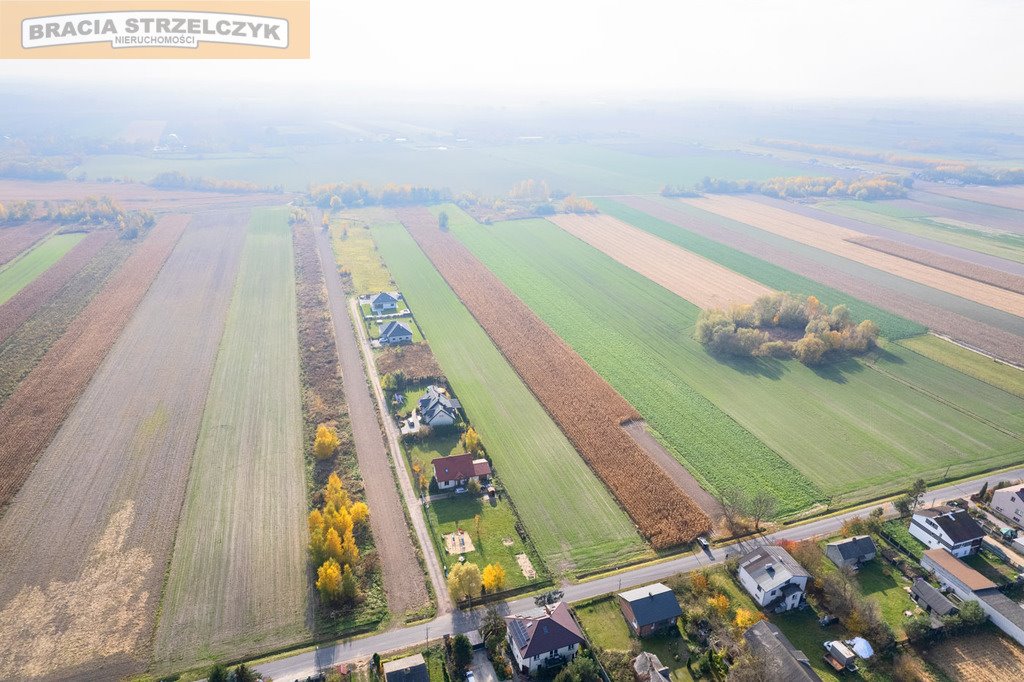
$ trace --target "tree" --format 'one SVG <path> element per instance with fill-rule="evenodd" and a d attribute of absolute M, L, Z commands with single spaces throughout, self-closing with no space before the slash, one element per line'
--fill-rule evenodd
<path fill-rule="evenodd" d="M 775 515 L 778 507 L 777 499 L 767 490 L 762 489 L 757 492 L 749 501 L 747 505 L 747 514 L 754 520 L 755 526 L 755 531 L 760 531 L 760 522 L 764 519 Z"/>
<path fill-rule="evenodd" d="M 349 503 L 348 495 L 340 478 L 336 472 L 332 472 L 329 476 L 324 491 L 324 497 L 325 507 L 333 504 L 336 510 L 347 510 Z"/>
<path fill-rule="evenodd" d="M 474 428 L 471 425 L 462 436 L 462 446 L 467 453 L 475 454 L 479 454 L 483 448 L 478 434 Z"/>
<path fill-rule="evenodd" d="M 438 226 L 441 231 L 447 231 L 449 223 L 449 216 L 445 211 L 441 211 L 438 215 Z"/>
<path fill-rule="evenodd" d="M 474 518 L 474 522 L 476 537 L 478 542 L 482 541 L 481 540 L 481 528 L 482 520 L 480 514 L 475 514 Z"/>
<path fill-rule="evenodd" d="M 368 506 L 363 502 L 356 502 L 350 507 L 349 511 L 352 521 L 355 526 L 360 526 L 368 521 L 369 511 Z"/>
<path fill-rule="evenodd" d="M 737 527 L 737 522 L 747 506 L 747 498 L 745 492 L 734 486 L 729 486 L 722 490 L 720 497 L 724 515 L 727 523 L 731 531 L 735 532 Z"/>
<path fill-rule="evenodd" d="M 986 621 L 988 617 L 982 609 L 977 601 L 971 600 L 962 603 L 958 616 L 962 627 L 966 630 L 970 631 L 978 628 Z"/>
<path fill-rule="evenodd" d="M 713 607 L 720 616 L 724 616 L 728 611 L 730 604 L 729 598 L 724 594 L 720 594 L 708 599 L 708 604 Z"/>
<path fill-rule="evenodd" d="M 978 501 L 982 502 L 982 503 L 986 502 L 986 497 L 988 490 L 988 481 L 984 481 L 983 485 L 978 494 Z"/>
<path fill-rule="evenodd" d="M 481 490 L 481 485 L 478 479 L 474 478 L 468 481 L 467 490 L 471 496 L 478 496 Z"/>
<path fill-rule="evenodd" d="M 347 563 L 342 560 L 343 549 L 342 551 L 342 542 L 340 536 L 334 528 L 327 529 L 325 540 L 325 551 L 328 556 L 342 564 Z"/>
<path fill-rule="evenodd" d="M 707 575 L 701 571 L 693 571 L 690 575 L 691 588 L 696 594 L 701 595 L 707 592 L 709 588 L 709 583 Z"/>
<path fill-rule="evenodd" d="M 489 652 L 494 659 L 496 653 L 500 653 L 503 648 L 507 632 L 507 627 L 503 616 L 494 606 L 490 606 L 487 610 L 480 626 L 480 631 Z"/>
<path fill-rule="evenodd" d="M 908 491 L 907 495 L 911 502 L 911 509 L 914 510 L 923 503 L 925 494 L 927 490 L 927 486 L 924 480 L 920 478 L 916 480 Z"/>
<path fill-rule="evenodd" d="M 359 551 L 354 539 L 353 531 L 350 528 L 342 540 L 341 544 L 339 562 L 345 565 L 353 565 L 359 560 Z"/>
<path fill-rule="evenodd" d="M 482 576 L 478 565 L 474 563 L 457 563 L 449 570 L 448 581 L 448 586 L 453 598 L 458 602 L 468 598 L 478 597 L 481 593 L 482 587 Z"/>
<path fill-rule="evenodd" d="M 325 424 L 320 424 L 317 429 L 314 444 L 314 456 L 321 460 L 329 458 L 336 450 L 340 444 L 340 440 L 336 432 Z"/>
<path fill-rule="evenodd" d="M 324 520 L 322 512 L 318 509 L 313 509 L 310 513 L 307 520 L 309 531 L 312 534 L 317 529 L 322 528 L 324 524 Z"/>
<path fill-rule="evenodd" d="M 554 682 L 598 682 L 602 679 L 598 665 L 589 655 L 582 655 L 577 657 L 564 667 L 554 678 Z"/>
<path fill-rule="evenodd" d="M 352 570 L 351 565 L 345 564 L 342 572 L 340 588 L 340 593 L 342 597 L 348 600 L 355 600 L 358 591 L 356 579 Z"/>
<path fill-rule="evenodd" d="M 234 678 L 235 682 L 256 682 L 257 676 L 255 672 L 250 669 L 243 663 L 237 666 L 234 671 Z"/>
<path fill-rule="evenodd" d="M 497 563 L 493 563 L 486 566 L 482 573 L 482 585 L 490 594 L 504 588 L 506 577 L 506 573 L 503 567 Z"/>
<path fill-rule="evenodd" d="M 905 495 L 892 502 L 896 510 L 901 517 L 905 517 L 909 515 L 911 511 L 912 500 L 906 495 Z"/>
<path fill-rule="evenodd" d="M 381 378 L 381 386 L 384 391 L 393 392 L 397 390 L 398 384 L 396 377 L 393 373 L 386 373 Z"/>
<path fill-rule="evenodd" d="M 228 682 L 229 676 L 227 668 L 221 664 L 215 664 L 210 670 L 207 676 L 207 682 Z"/>
<path fill-rule="evenodd" d="M 472 645 L 467 636 L 463 634 L 459 634 L 452 639 L 451 660 L 452 667 L 457 676 L 461 676 L 461 673 L 471 664 L 473 657 L 473 652 Z"/>
<path fill-rule="evenodd" d="M 333 601 L 339 595 L 341 587 L 341 568 L 336 560 L 329 558 L 318 568 L 318 578 L 315 585 L 324 601 Z"/>
<path fill-rule="evenodd" d="M 753 611 L 742 607 L 737 609 L 734 619 L 734 623 L 737 628 L 744 630 L 752 626 L 764 618 L 764 615 L 758 611 Z"/>
<path fill-rule="evenodd" d="M 826 343 L 816 336 L 805 336 L 795 343 L 793 347 L 794 357 L 803 364 L 811 366 L 819 364 L 822 360 L 827 348 Z"/>

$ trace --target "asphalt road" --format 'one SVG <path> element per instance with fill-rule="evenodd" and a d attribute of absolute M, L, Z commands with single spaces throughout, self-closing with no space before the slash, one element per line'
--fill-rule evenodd
<path fill-rule="evenodd" d="M 323 668 L 392 651 L 411 647 L 447 633 L 457 634 L 472 631 L 478 627 L 484 608 L 446 613 L 425 624 L 385 632 L 365 638 L 342 641 L 319 648 L 314 652 L 306 652 L 257 666 L 257 670 L 279 682 L 301 680 Z M 573 602 L 661 580 L 677 574 L 720 563 L 731 556 L 743 554 L 762 544 L 771 544 L 783 539 L 796 540 L 829 535 L 839 530 L 845 520 L 866 514 L 866 510 L 858 510 L 789 527 L 761 537 L 705 552 L 698 550 L 660 563 L 642 566 L 614 575 L 564 587 L 564 600 Z M 991 485 L 1000 481 L 1024 478 L 1024 468 L 994 474 L 965 483 L 954 484 L 930 491 L 924 496 L 927 505 L 959 497 L 967 497 L 977 492 L 986 480 Z M 533 597 L 498 604 L 502 612 L 515 613 L 534 608 Z M 888 515 L 894 511 L 890 503 L 884 507 Z"/>

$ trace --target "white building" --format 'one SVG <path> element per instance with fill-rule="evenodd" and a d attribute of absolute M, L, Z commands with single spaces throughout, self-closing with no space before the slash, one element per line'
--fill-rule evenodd
<path fill-rule="evenodd" d="M 980 549 L 985 533 L 981 527 L 965 510 L 945 505 L 916 511 L 913 515 L 909 529 L 910 534 L 930 548 L 944 548 L 956 557 L 961 558 L 975 553 Z"/>
<path fill-rule="evenodd" d="M 990 507 L 1003 517 L 1011 521 L 1019 527 L 1024 528 L 1024 496 L 1024 487 L 1018 486 L 997 490 L 993 493 Z"/>
<path fill-rule="evenodd" d="M 750 552 L 739 561 L 738 575 L 740 582 L 758 605 L 767 610 L 775 612 L 783 612 L 800 606 L 805 597 L 808 572 L 787 552 L 779 546 L 767 545 Z"/>
<path fill-rule="evenodd" d="M 506 617 L 507 630 L 507 639 L 517 668 L 521 673 L 533 675 L 542 670 L 547 670 L 559 667 L 572 660 L 581 647 L 586 641 L 578 625 L 564 602 L 559 602 L 551 606 L 547 606 L 524 614 Z"/>

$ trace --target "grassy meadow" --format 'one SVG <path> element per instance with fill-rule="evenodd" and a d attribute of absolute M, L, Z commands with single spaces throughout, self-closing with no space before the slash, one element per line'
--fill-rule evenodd
<path fill-rule="evenodd" d="M 1008 392 L 1020 398 L 1024 398 L 1024 370 L 993 359 L 937 336 L 931 335 L 923 335 L 899 341 L 900 345 L 953 369 Z"/>
<path fill-rule="evenodd" d="M 332 246 L 339 266 L 342 270 L 350 273 L 354 290 L 357 295 L 387 291 L 394 289 L 389 273 L 382 263 L 369 229 L 351 221 L 344 221 L 340 224 L 334 222 L 331 227 Z"/>
<path fill-rule="evenodd" d="M 58 261 L 86 236 L 85 233 L 71 233 L 67 234 L 55 234 L 45 239 L 12 261 L 0 268 L 0 306 L 7 301 Z"/>

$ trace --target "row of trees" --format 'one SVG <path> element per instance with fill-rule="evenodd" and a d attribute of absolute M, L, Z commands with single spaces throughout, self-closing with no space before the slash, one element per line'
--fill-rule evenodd
<path fill-rule="evenodd" d="M 697 318 L 694 337 L 714 354 L 735 357 L 754 357 L 795 358 L 806 365 L 816 365 L 848 355 L 861 354 L 875 347 L 879 331 L 877 324 L 867 319 L 855 325 L 846 306 L 838 305 L 829 310 L 814 296 L 803 296 L 787 293 L 778 293 L 760 297 L 752 304 L 736 304 L 727 309 L 704 309 Z M 803 334 L 797 339 L 795 332 Z"/>
<path fill-rule="evenodd" d="M 778 177 L 763 181 L 747 180 L 734 180 L 706 177 L 695 185 L 692 194 L 681 194 L 683 188 L 675 188 L 676 193 L 668 196 L 690 196 L 701 193 L 726 194 L 756 193 L 779 198 L 799 198 L 822 197 L 851 198 L 864 200 L 905 197 L 913 182 L 911 178 L 888 175 L 874 175 L 847 181 L 836 177 L 812 176 Z"/>
<path fill-rule="evenodd" d="M 273 186 L 263 186 L 251 182 L 235 180 L 226 180 L 204 177 L 191 177 L 177 171 L 169 171 L 158 174 L 148 184 L 153 187 L 160 189 L 173 190 L 186 190 L 240 194 L 245 193 L 283 193 L 283 187 L 279 185 Z"/>
<path fill-rule="evenodd" d="M 316 587 L 325 603 L 352 602 L 358 598 L 357 570 L 359 569 L 360 551 L 355 537 L 367 538 L 369 510 L 365 503 L 351 500 L 338 474 L 332 472 L 322 492 L 323 506 L 312 510 L 308 517 L 311 561 L 318 566 Z"/>
<path fill-rule="evenodd" d="M 505 569 L 498 563 L 487 564 L 482 571 L 477 564 L 469 562 L 456 562 L 449 570 L 447 582 L 450 593 L 457 602 L 480 597 L 483 592 L 492 593 L 498 592 L 505 588 L 507 575 Z"/>
<path fill-rule="evenodd" d="M 407 184 L 402 185 L 391 183 L 381 186 L 374 186 L 361 182 L 314 185 L 310 187 L 308 194 L 311 201 L 319 207 L 334 210 L 367 206 L 393 206 L 422 205 L 443 203 L 452 200 L 450 190 Z"/>
<path fill-rule="evenodd" d="M 6 204 L 0 203 L 0 224 L 5 224 L 9 225 L 22 223 L 28 221 L 33 217 L 35 209 L 35 204 L 30 201 L 13 201 Z"/>
<path fill-rule="evenodd" d="M 62 168 L 58 167 L 47 161 L 5 161 L 0 163 L 0 177 L 5 178 L 38 181 L 50 181 L 63 180 L 67 178 L 66 171 Z"/>
<path fill-rule="evenodd" d="M 115 200 L 108 196 L 90 197 L 54 205 L 46 204 L 46 218 L 60 224 L 84 226 L 107 226 L 116 228 L 125 238 L 133 238 L 142 230 L 152 227 L 155 223 L 155 215 L 145 210 L 126 210 Z"/>

